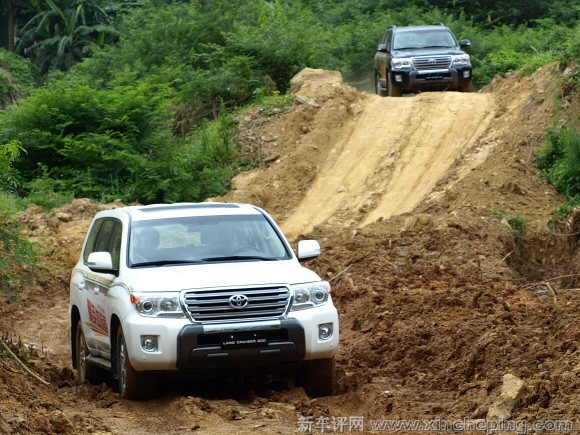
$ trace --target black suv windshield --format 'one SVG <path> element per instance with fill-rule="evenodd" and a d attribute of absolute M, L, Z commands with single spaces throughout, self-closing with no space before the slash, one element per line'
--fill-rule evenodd
<path fill-rule="evenodd" d="M 437 29 L 436 30 L 430 29 L 425 30 L 415 29 L 416 30 L 402 31 L 395 32 L 393 43 L 393 50 L 417 49 L 442 47 L 443 48 L 450 48 L 455 47 L 457 43 L 453 35 L 448 31 L 444 29 L 441 30 Z"/>

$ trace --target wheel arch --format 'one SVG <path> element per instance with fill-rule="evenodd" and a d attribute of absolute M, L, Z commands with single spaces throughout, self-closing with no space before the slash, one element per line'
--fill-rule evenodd
<path fill-rule="evenodd" d="M 72 365 L 74 369 L 77 369 L 77 341 L 76 337 L 78 324 L 81 322 L 79 309 L 76 305 L 71 308 L 70 319 L 70 329 L 71 351 Z"/>
<path fill-rule="evenodd" d="M 120 319 L 114 313 L 111 317 L 110 326 L 110 339 L 111 347 L 110 351 L 111 361 L 111 370 L 113 378 L 117 380 L 117 345 L 118 347 L 117 338 L 118 331 L 121 327 Z"/>

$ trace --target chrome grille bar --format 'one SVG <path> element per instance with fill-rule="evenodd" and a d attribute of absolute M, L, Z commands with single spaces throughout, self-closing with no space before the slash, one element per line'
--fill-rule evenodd
<path fill-rule="evenodd" d="M 286 312 L 290 298 L 290 293 L 288 287 L 267 287 L 263 288 L 237 288 L 198 290 L 188 290 L 183 295 L 183 303 L 193 321 L 226 321 L 230 319 L 234 321 L 271 318 L 278 318 Z M 241 295 L 247 298 L 247 305 L 241 308 L 236 308 L 230 304 L 230 298 Z"/>
<path fill-rule="evenodd" d="M 419 57 L 415 57 L 411 59 L 416 70 L 428 70 L 445 69 L 451 67 L 451 56 L 446 55 L 444 56 L 437 56 Z"/>

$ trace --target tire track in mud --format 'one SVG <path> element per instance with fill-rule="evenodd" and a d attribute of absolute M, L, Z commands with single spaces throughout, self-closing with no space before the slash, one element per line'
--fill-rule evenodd
<path fill-rule="evenodd" d="M 465 94 L 454 92 L 424 93 L 412 97 L 396 98 L 383 98 L 372 95 L 366 96 L 362 113 L 352 121 L 318 172 L 318 176 L 296 209 L 282 224 L 283 231 L 292 239 L 309 232 L 316 226 L 324 223 L 359 226 L 365 226 L 381 218 L 386 218 L 411 211 L 434 190 L 438 182 L 444 178 L 458 159 L 470 150 L 484 133 L 493 116 L 493 106 L 492 95 L 481 93 Z"/>

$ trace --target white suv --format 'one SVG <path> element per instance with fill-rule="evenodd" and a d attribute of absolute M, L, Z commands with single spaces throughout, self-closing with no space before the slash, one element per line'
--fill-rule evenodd
<path fill-rule="evenodd" d="M 332 394 L 334 383 L 334 356 L 339 340 L 338 314 L 330 295 L 330 285 L 312 271 L 301 266 L 298 260 L 312 258 L 320 254 L 320 245 L 314 240 L 298 241 L 296 256 L 279 228 L 265 211 L 253 205 L 209 202 L 124 207 L 97 213 L 88 231 L 79 260 L 72 272 L 70 282 L 70 312 L 72 361 L 81 382 L 98 382 L 101 369 L 108 369 L 117 380 L 120 396 L 129 399 L 143 399 L 155 394 L 158 381 L 164 371 L 201 373 L 206 370 L 225 372 L 260 367 L 302 367 L 304 389 L 312 397 Z"/>

